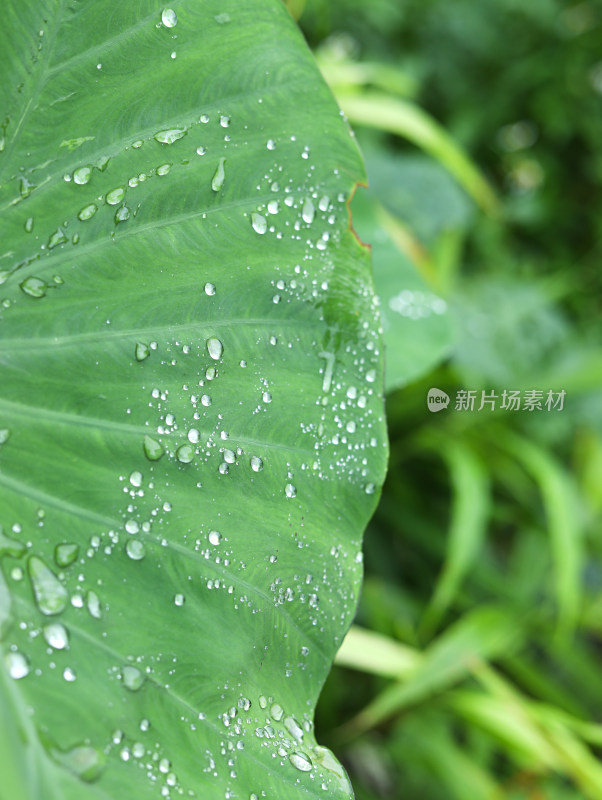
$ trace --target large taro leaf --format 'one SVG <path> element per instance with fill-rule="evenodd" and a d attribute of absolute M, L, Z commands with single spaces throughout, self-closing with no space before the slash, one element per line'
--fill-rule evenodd
<path fill-rule="evenodd" d="M 358 151 L 302 40 L 279 0 L 189 0 L 165 9 L 148 0 L 125 4 L 108 0 L 11 0 L 3 6 L 0 92 L 4 133 L 1 156 L 0 338 L 0 614 L 4 668 L 0 667 L 0 800 L 112 800 L 168 797 L 243 798 L 350 797 L 349 781 L 329 752 L 317 746 L 311 727 L 314 705 L 336 649 L 354 614 L 361 574 L 360 539 L 382 481 L 385 457 L 380 348 L 367 255 L 350 231 L 347 201 L 354 184 L 363 177 Z"/>

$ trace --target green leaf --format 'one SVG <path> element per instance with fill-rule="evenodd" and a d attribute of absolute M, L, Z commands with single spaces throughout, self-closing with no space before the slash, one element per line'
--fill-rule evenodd
<path fill-rule="evenodd" d="M 356 608 L 361 576 L 361 535 L 377 499 L 385 465 L 381 348 L 368 255 L 349 230 L 347 199 L 364 174 L 358 150 L 286 8 L 277 0 L 190 0 L 173 4 L 25 0 L 3 8 L 0 105 L 4 130 L 0 155 L 2 239 L 0 259 L 0 524 L 0 618 L 5 669 L 0 666 L 1 800 L 95 800 L 191 797 L 350 798 L 348 778 L 329 752 L 315 744 L 312 721 L 316 699 Z"/>

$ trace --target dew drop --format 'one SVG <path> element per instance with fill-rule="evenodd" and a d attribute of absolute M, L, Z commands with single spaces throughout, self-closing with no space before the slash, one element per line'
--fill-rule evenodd
<path fill-rule="evenodd" d="M 70 667 L 66 667 L 63 671 L 63 677 L 65 681 L 69 682 L 73 682 L 75 681 L 77 677 L 75 671 Z"/>
<path fill-rule="evenodd" d="M 303 753 L 299 752 L 294 752 L 289 755 L 289 759 L 293 766 L 297 769 L 301 771 L 306 772 L 311 771 L 313 765 L 311 761 L 307 755 Z"/>
<path fill-rule="evenodd" d="M 251 468 L 254 472 L 260 472 L 263 468 L 263 463 L 262 459 L 256 456 L 252 456 L 250 460 L 250 464 Z"/>
<path fill-rule="evenodd" d="M 206 342 L 207 351 L 212 359 L 217 360 L 221 358 L 223 351 L 223 347 L 222 343 L 218 338 L 214 337 L 210 337 Z"/>
<path fill-rule="evenodd" d="M 297 497 L 296 496 L 297 492 L 296 488 L 293 484 L 289 483 L 285 485 L 285 493 L 286 497 L 291 498 Z"/>
<path fill-rule="evenodd" d="M 158 461 L 164 454 L 164 447 L 158 442 L 147 435 L 145 435 L 143 443 L 143 450 L 148 460 L 153 461 Z"/>
<path fill-rule="evenodd" d="M 47 284 L 43 279 L 32 276 L 25 279 L 20 285 L 21 290 L 27 295 L 33 298 L 38 299 L 46 296 Z"/>
<path fill-rule="evenodd" d="M 83 221 L 89 220 L 96 212 L 97 208 L 96 204 L 91 203 L 80 210 L 78 214 L 78 218 Z"/>
<path fill-rule="evenodd" d="M 174 604 L 179 607 L 183 606 L 185 602 L 185 597 L 183 594 L 179 593 L 174 596 Z"/>
<path fill-rule="evenodd" d="M 138 488 L 142 485 L 143 476 L 140 471 L 133 471 L 129 477 L 129 482 L 133 487 Z"/>
<path fill-rule="evenodd" d="M 226 159 L 223 157 L 219 159 L 217 168 L 211 183 L 211 187 L 214 192 L 218 192 L 223 186 L 225 178 L 225 174 L 224 165 Z"/>
<path fill-rule="evenodd" d="M 69 637 L 67 629 L 61 623 L 51 623 L 43 627 L 43 635 L 45 640 L 49 646 L 55 649 L 60 650 L 68 648 L 69 642 Z"/>
<path fill-rule="evenodd" d="M 178 448 L 176 452 L 176 456 L 179 462 L 184 464 L 188 464 L 193 460 L 194 456 L 194 449 L 188 444 L 183 444 Z"/>
<path fill-rule="evenodd" d="M 230 124 L 230 117 L 225 115 L 221 115 L 220 118 L 220 123 L 221 127 L 227 128 Z"/>
<path fill-rule="evenodd" d="M 70 772 L 76 775 L 82 780 L 89 783 L 98 780 L 105 765 L 106 758 L 105 754 L 89 746 L 78 746 L 66 752 L 51 748 L 50 753 L 53 759 Z"/>
<path fill-rule="evenodd" d="M 281 705 L 275 702 L 270 709 L 270 714 L 273 719 L 277 721 L 281 720 L 284 714 L 284 711 Z"/>
<path fill-rule="evenodd" d="M 303 220 L 308 224 L 310 224 L 314 221 L 315 211 L 314 205 L 311 199 L 307 198 L 303 204 L 302 215 Z"/>
<path fill-rule="evenodd" d="M 93 590 L 89 590 L 87 594 L 87 607 L 89 612 L 92 617 L 96 619 L 100 619 L 102 615 L 101 610 L 100 600 L 97 594 Z"/>
<path fill-rule="evenodd" d="M 168 174 L 171 168 L 171 164 L 170 163 L 166 163 L 157 167 L 157 175 L 159 176 L 163 176 Z"/>
<path fill-rule="evenodd" d="M 142 560 L 145 555 L 145 548 L 144 543 L 136 539 L 131 539 L 127 541 L 125 548 L 127 555 L 133 560 Z"/>
<path fill-rule="evenodd" d="M 34 217 L 30 217 L 26 219 L 25 226 L 24 225 L 26 233 L 30 233 L 33 229 L 34 221 Z"/>
<path fill-rule="evenodd" d="M 220 543 L 222 538 L 221 534 L 217 531 L 212 530 L 208 535 L 208 539 L 211 545 L 216 546 Z"/>
<path fill-rule="evenodd" d="M 273 139 L 269 139 L 267 142 L 266 146 L 268 150 L 274 150 L 276 146 L 276 144 L 274 140 Z"/>
<path fill-rule="evenodd" d="M 209 282 L 207 282 L 204 287 L 205 293 L 209 296 L 214 296 L 216 292 L 216 288 L 214 284 Z"/>
<path fill-rule="evenodd" d="M 35 556 L 31 556 L 28 562 L 28 571 L 38 608 L 44 615 L 55 615 L 60 613 L 65 609 L 68 599 L 67 590 L 54 574 L 41 559 Z"/>
<path fill-rule="evenodd" d="M 75 170 L 73 174 L 73 180 L 75 184 L 81 185 L 85 185 L 90 181 L 92 173 L 92 167 L 88 166 L 83 166 Z"/>
<path fill-rule="evenodd" d="M 168 28 L 172 28 L 176 26 L 177 22 L 177 16 L 174 10 L 170 8 L 165 8 L 162 12 L 161 20 L 164 26 Z"/>
<path fill-rule="evenodd" d="M 16 651 L 6 653 L 5 658 L 5 662 L 8 673 L 10 677 L 16 680 L 22 679 L 28 675 L 30 670 L 30 666 L 28 661 L 24 655 Z"/>
<path fill-rule="evenodd" d="M 121 671 L 122 675 L 121 676 L 123 684 L 127 689 L 134 692 L 139 690 L 144 683 L 145 677 L 143 673 L 136 667 L 129 665 L 123 667 Z"/>
<path fill-rule="evenodd" d="M 56 546 L 54 553 L 55 562 L 61 567 L 66 567 L 72 564 L 77 558 L 79 551 L 79 546 L 74 543 L 61 543 Z"/>
<path fill-rule="evenodd" d="M 171 144 L 183 138 L 187 133 L 186 129 L 180 128 L 169 129 L 160 131 L 154 134 L 154 137 L 157 142 L 165 144 Z"/>
<path fill-rule="evenodd" d="M 265 234 L 267 230 L 267 222 L 264 216 L 258 213 L 254 212 L 251 215 L 251 222 L 252 226 L 256 233 L 261 234 Z"/>
<path fill-rule="evenodd" d="M 120 203 L 124 199 L 126 191 L 125 187 L 121 186 L 114 189 L 108 192 L 105 197 L 106 201 L 109 205 L 116 205 Z"/>
<path fill-rule="evenodd" d="M 199 430 L 195 428 L 191 428 L 188 432 L 187 437 L 189 441 L 193 444 L 197 444 L 200 440 L 200 434 Z"/>

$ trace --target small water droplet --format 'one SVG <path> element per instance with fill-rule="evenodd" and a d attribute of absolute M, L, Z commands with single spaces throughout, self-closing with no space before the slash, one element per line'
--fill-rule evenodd
<path fill-rule="evenodd" d="M 75 184 L 81 185 L 85 185 L 90 181 L 92 173 L 92 167 L 88 166 L 83 166 L 76 169 L 73 174 L 73 180 Z"/>
<path fill-rule="evenodd" d="M 306 772 L 311 771 L 313 766 L 311 761 L 307 755 L 303 753 L 299 752 L 294 752 L 289 755 L 289 759 L 293 766 L 297 769 L 301 771 Z"/>
<path fill-rule="evenodd" d="M 262 398 L 264 403 L 268 404 L 272 402 L 272 397 L 270 393 L 266 391 L 262 393 Z"/>
<path fill-rule="evenodd" d="M 91 616 L 96 619 L 100 619 L 102 615 L 101 609 L 100 600 L 97 594 L 92 590 L 87 591 L 87 604 L 88 610 Z"/>
<path fill-rule="evenodd" d="M 28 571 L 38 608 L 44 615 L 55 615 L 60 613 L 65 609 L 68 599 L 67 590 L 54 574 L 38 556 L 31 556 L 28 562 Z"/>
<path fill-rule="evenodd" d="M 83 221 L 89 220 L 96 212 L 98 210 L 96 204 L 91 203 L 80 210 L 78 214 L 78 218 Z"/>
<path fill-rule="evenodd" d="M 20 283 L 21 290 L 27 295 L 33 298 L 38 299 L 46 296 L 47 284 L 44 280 L 33 276 L 30 276 Z"/>
<path fill-rule="evenodd" d="M 214 284 L 209 282 L 207 282 L 204 287 L 205 293 L 209 296 L 214 296 L 216 292 L 216 288 Z"/>
<path fill-rule="evenodd" d="M 51 623 L 43 627 L 44 639 L 50 647 L 60 650 L 68 648 L 69 642 L 69 637 L 67 629 L 61 623 Z"/>
<path fill-rule="evenodd" d="M 375 381 L 376 377 L 376 370 L 372 369 L 367 372 L 365 377 L 367 382 L 372 383 Z"/>
<path fill-rule="evenodd" d="M 187 133 L 186 129 L 182 128 L 173 128 L 160 131 L 153 135 L 157 142 L 170 145 L 184 137 Z"/>
<path fill-rule="evenodd" d="M 265 234 L 267 230 L 267 222 L 265 217 L 259 213 L 253 212 L 251 215 L 251 222 L 252 226 L 256 233 L 261 234 Z"/>
<path fill-rule="evenodd" d="M 63 677 L 65 681 L 69 682 L 73 682 L 75 681 L 77 677 L 75 671 L 70 667 L 66 667 L 63 671 Z"/>
<path fill-rule="evenodd" d="M 220 125 L 225 128 L 229 126 L 230 124 L 230 117 L 226 115 L 221 115 L 220 118 Z"/>
<path fill-rule="evenodd" d="M 157 175 L 159 176 L 163 176 L 168 174 L 171 168 L 171 164 L 170 163 L 166 163 L 157 167 Z"/>
<path fill-rule="evenodd" d="M 262 459 L 256 456 L 252 456 L 250 460 L 250 464 L 251 468 L 254 472 L 260 472 L 263 468 L 263 463 Z"/>
<path fill-rule="evenodd" d="M 161 18 L 162 22 L 165 27 L 172 28 L 176 26 L 177 22 L 177 16 L 174 10 L 170 8 L 165 8 L 162 12 Z"/>
<path fill-rule="evenodd" d="M 127 555 L 133 560 L 142 560 L 145 555 L 145 547 L 144 543 L 137 539 L 131 539 L 126 542 L 125 547 Z"/>
<path fill-rule="evenodd" d="M 0 430 L 0 445 L 5 444 L 8 440 L 10 437 L 10 429 L 4 428 Z"/>
<path fill-rule="evenodd" d="M 270 714 L 273 719 L 277 721 L 281 720 L 284 714 L 284 711 L 281 705 L 275 702 L 270 709 Z"/>
<path fill-rule="evenodd" d="M 140 471 L 134 471 L 129 475 L 129 480 L 130 484 L 136 488 L 139 488 L 142 484 L 143 476 Z"/>
<path fill-rule="evenodd" d="M 123 684 L 129 691 L 138 691 L 144 683 L 145 677 L 143 673 L 136 667 L 129 665 L 125 665 L 121 671 L 122 675 L 121 676 Z"/>
<path fill-rule="evenodd" d="M 66 567 L 72 564 L 77 558 L 79 551 L 79 546 L 74 543 L 61 543 L 56 546 L 54 553 L 55 562 L 61 567 Z"/>
<path fill-rule="evenodd" d="M 268 150 L 274 150 L 276 146 L 276 144 L 274 140 L 273 139 L 269 139 L 267 142 L 266 146 Z"/>
<path fill-rule="evenodd" d="M 312 224 L 315 214 L 315 210 L 314 205 L 311 199 L 307 198 L 304 202 L 302 212 L 302 217 L 304 221 L 308 224 Z"/>
<path fill-rule="evenodd" d="M 200 156 L 205 155 L 207 151 L 205 147 L 203 146 L 199 146 L 198 148 L 197 146 L 196 153 Z"/>
<path fill-rule="evenodd" d="M 16 680 L 22 679 L 28 675 L 30 670 L 29 662 L 24 655 L 17 651 L 10 651 L 5 656 L 5 662 L 8 673 L 10 677 Z"/>
<path fill-rule="evenodd" d="M 218 192 L 223 186 L 225 178 L 225 172 L 224 165 L 226 159 L 223 157 L 219 159 L 217 168 L 211 183 L 211 187 L 214 192 Z"/>
<path fill-rule="evenodd" d="M 34 219 L 33 217 L 30 217 L 26 220 L 25 225 L 25 231 L 29 233 L 30 231 L 31 233 L 33 229 Z"/>
<path fill-rule="evenodd" d="M 191 428 L 188 432 L 187 437 L 189 441 L 193 444 L 197 444 L 200 440 L 200 431 L 195 428 Z"/>
<path fill-rule="evenodd" d="M 285 485 L 285 493 L 286 497 L 291 498 L 297 497 L 296 496 L 297 492 L 296 488 L 293 484 L 289 483 Z"/>
<path fill-rule="evenodd" d="M 114 216 L 115 223 L 118 224 L 126 221 L 130 218 L 131 214 L 130 209 L 126 205 L 122 205 L 116 212 Z"/>
<path fill-rule="evenodd" d="M 164 447 L 158 442 L 147 435 L 145 435 L 143 443 L 143 449 L 146 457 L 151 461 L 158 461 L 164 454 Z"/>
<path fill-rule="evenodd" d="M 204 407 L 208 407 L 211 406 L 212 401 L 210 396 L 204 393 L 201 397 L 201 403 Z"/>
<path fill-rule="evenodd" d="M 180 607 L 184 605 L 185 601 L 185 597 L 183 594 L 179 593 L 174 596 L 174 603 L 175 605 Z"/>
<path fill-rule="evenodd" d="M 206 344 L 207 350 L 211 358 L 215 360 L 219 360 L 223 353 L 223 347 L 222 343 L 218 338 L 214 337 L 207 338 Z"/>

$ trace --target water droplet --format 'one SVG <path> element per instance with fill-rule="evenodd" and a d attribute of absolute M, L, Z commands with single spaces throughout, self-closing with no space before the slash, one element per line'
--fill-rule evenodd
<path fill-rule="evenodd" d="M 295 719 L 295 718 L 291 716 L 287 716 L 284 721 L 284 725 L 285 727 L 293 737 L 299 741 L 301 741 L 304 735 L 304 731 L 303 730 Z"/>
<path fill-rule="evenodd" d="M 211 406 L 212 401 L 210 396 L 204 393 L 201 397 L 201 403 L 204 407 L 208 407 Z"/>
<path fill-rule="evenodd" d="M 7 442 L 10 437 L 10 429 L 2 428 L 4 429 L 0 429 L 0 445 L 1 445 Z"/>
<path fill-rule="evenodd" d="M 23 543 L 5 536 L 3 533 L 2 527 L 0 525 L 0 556 L 9 555 L 17 558 L 23 555 L 26 549 L 26 545 Z"/>
<path fill-rule="evenodd" d="M 115 223 L 118 224 L 126 221 L 130 218 L 131 214 L 130 209 L 126 205 L 122 205 L 116 212 L 114 216 Z"/>
<path fill-rule="evenodd" d="M 209 282 L 207 282 L 204 287 L 205 293 L 209 296 L 214 296 L 216 292 L 216 288 L 214 284 Z"/>
<path fill-rule="evenodd" d="M 193 460 L 194 456 L 194 449 L 188 444 L 183 444 L 177 449 L 176 454 L 177 458 L 180 463 L 187 464 Z"/>
<path fill-rule="evenodd" d="M 73 174 L 73 180 L 75 184 L 81 185 L 85 185 L 90 181 L 92 172 L 92 167 L 88 166 L 83 166 L 75 170 Z"/>
<path fill-rule="evenodd" d="M 28 570 L 37 606 L 44 615 L 55 615 L 61 613 L 67 605 L 68 597 L 67 590 L 54 574 L 41 559 L 35 556 L 31 556 L 28 562 Z"/>
<path fill-rule="evenodd" d="M 127 555 L 133 560 L 142 560 L 145 555 L 145 546 L 143 542 L 137 539 L 131 539 L 127 541 L 125 548 Z"/>
<path fill-rule="evenodd" d="M 25 225 L 25 231 L 29 233 L 30 232 L 32 232 L 33 228 L 34 221 L 33 217 L 30 217 L 26 220 Z"/>
<path fill-rule="evenodd" d="M 270 714 L 273 719 L 277 721 L 281 720 L 284 714 L 284 711 L 281 705 L 275 702 L 270 709 Z"/>
<path fill-rule="evenodd" d="M 105 765 L 106 757 L 104 753 L 89 746 L 77 746 L 71 750 L 63 752 L 53 748 L 50 749 L 50 754 L 55 761 L 85 782 L 93 782 L 98 779 Z"/>
<path fill-rule="evenodd" d="M 347 432 L 352 433 L 354 433 L 356 429 L 356 423 L 352 420 L 347 422 L 346 427 Z"/>
<path fill-rule="evenodd" d="M 150 354 L 150 349 L 148 345 L 141 342 L 137 342 L 135 346 L 135 356 L 136 360 L 140 362 L 146 359 Z"/>
<path fill-rule="evenodd" d="M 125 665 L 121 671 L 122 675 L 121 676 L 124 686 L 131 691 L 138 691 L 144 683 L 145 677 L 143 673 L 136 667 L 129 665 Z"/>
<path fill-rule="evenodd" d="M 274 150 L 276 146 L 276 144 L 274 140 L 273 139 L 269 139 L 267 142 L 266 146 L 268 150 Z"/>
<path fill-rule="evenodd" d="M 8 673 L 10 677 L 16 680 L 24 678 L 29 674 L 30 668 L 29 663 L 25 656 L 19 652 L 15 651 L 10 651 L 5 656 L 5 662 Z"/>
<path fill-rule="evenodd" d="M 63 677 L 65 681 L 69 682 L 73 682 L 75 681 L 77 677 L 75 671 L 70 667 L 66 667 L 63 671 Z"/>
<path fill-rule="evenodd" d="M 195 428 L 191 428 L 188 432 L 187 437 L 189 441 L 193 444 L 197 444 L 200 440 L 200 431 Z"/>
<path fill-rule="evenodd" d="M 218 469 L 220 473 L 221 474 L 225 475 L 229 473 L 229 467 L 227 463 L 223 462 L 219 465 Z"/>
<path fill-rule="evenodd" d="M 187 133 L 186 129 L 180 128 L 174 128 L 157 132 L 154 137 L 157 142 L 165 144 L 171 144 L 183 138 Z"/>
<path fill-rule="evenodd" d="M 250 464 L 251 468 L 254 472 L 260 472 L 263 468 L 263 463 L 262 459 L 256 456 L 252 456 L 250 460 Z"/>
<path fill-rule="evenodd" d="M 109 205 L 116 205 L 122 202 L 125 196 L 126 191 L 125 187 L 121 186 L 108 192 L 105 197 L 106 201 Z"/>
<path fill-rule="evenodd" d="M 368 494 L 374 494 L 376 490 L 375 484 L 373 483 L 367 483 L 365 487 L 365 493 Z"/>
<path fill-rule="evenodd" d="M 225 115 L 221 115 L 220 118 L 220 125 L 225 128 L 229 126 L 230 124 L 230 117 Z"/>
<path fill-rule="evenodd" d="M 225 174 L 224 165 L 226 159 L 223 157 L 219 159 L 217 168 L 211 183 L 211 187 L 214 192 L 218 192 L 223 186 L 225 178 Z"/>
<path fill-rule="evenodd" d="M 147 435 L 144 436 L 143 447 L 145 455 L 150 461 L 158 461 L 164 454 L 164 447 L 158 442 Z"/>
<path fill-rule="evenodd" d="M 175 605 L 180 607 L 184 605 L 185 601 L 185 597 L 183 594 L 179 593 L 174 596 L 174 603 Z"/>
<path fill-rule="evenodd" d="M 87 604 L 88 610 L 91 616 L 96 619 L 100 619 L 102 615 L 101 610 L 100 600 L 97 594 L 92 590 L 87 591 Z"/>
<path fill-rule="evenodd" d="M 272 397 L 270 393 L 266 391 L 262 393 L 262 398 L 264 403 L 268 404 L 272 402 Z"/>
<path fill-rule="evenodd" d="M 79 551 L 79 546 L 74 543 L 63 543 L 56 546 L 54 553 L 55 562 L 61 567 L 66 567 L 72 564 L 77 558 Z"/>
<path fill-rule="evenodd" d="M 210 337 L 206 342 L 206 346 L 209 354 L 212 359 L 217 360 L 221 358 L 223 351 L 223 347 L 222 343 L 218 338 L 214 337 Z"/>
<path fill-rule="evenodd" d="M 261 234 L 265 234 L 267 230 L 267 222 L 264 216 L 258 213 L 254 212 L 251 215 L 251 222 L 252 226 L 256 233 Z"/>
<path fill-rule="evenodd" d="M 43 635 L 45 640 L 50 647 L 60 650 L 68 648 L 69 642 L 69 637 L 67 629 L 61 623 L 51 623 L 43 627 Z"/>
<path fill-rule="evenodd" d="M 135 758 L 140 758 L 144 756 L 145 752 L 145 748 L 143 744 L 137 741 L 132 747 L 132 753 Z"/>
<path fill-rule="evenodd" d="M 161 18 L 162 22 L 165 27 L 172 28 L 176 26 L 177 22 L 177 16 L 174 10 L 170 8 L 165 8 L 162 12 L 162 16 Z"/>
<path fill-rule="evenodd" d="M 58 228 L 49 238 L 47 246 L 49 250 L 50 250 L 59 245 L 66 243 L 68 239 L 64 232 L 61 228 Z"/>
<path fill-rule="evenodd" d="M 216 546 L 220 543 L 222 538 L 221 534 L 217 531 L 209 531 L 208 538 L 211 545 Z"/>
<path fill-rule="evenodd" d="M 311 199 L 307 198 L 303 204 L 302 215 L 303 220 L 308 224 L 312 224 L 315 214 L 315 210 L 314 205 Z"/>
<path fill-rule="evenodd" d="M 205 147 L 204 146 L 200 146 L 196 148 L 196 153 L 201 156 L 205 154 L 206 154 L 207 151 Z"/>
<path fill-rule="evenodd" d="M 267 207 L 268 212 L 273 215 L 277 214 L 279 210 L 279 205 L 278 200 L 273 200 L 268 202 Z"/>
<path fill-rule="evenodd" d="M 286 497 L 291 498 L 297 497 L 296 496 L 297 491 L 296 488 L 293 484 L 289 483 L 285 485 L 285 493 Z"/>
<path fill-rule="evenodd" d="M 43 279 L 32 276 L 25 279 L 20 285 L 21 290 L 30 297 L 38 299 L 44 297 L 46 294 L 47 284 Z"/>
<path fill-rule="evenodd" d="M 96 204 L 92 203 L 79 210 L 81 211 L 78 214 L 78 218 L 83 221 L 89 220 L 96 212 L 97 208 Z"/>
<path fill-rule="evenodd" d="M 311 771 L 313 766 L 311 761 L 307 755 L 303 753 L 299 752 L 294 752 L 289 755 L 289 759 L 293 766 L 297 769 L 301 771 L 306 772 Z"/>
<path fill-rule="evenodd" d="M 143 476 L 140 471 L 133 471 L 129 477 L 129 481 L 132 486 L 139 488 L 142 484 Z"/>
<path fill-rule="evenodd" d="M 166 163 L 157 167 L 157 175 L 159 176 L 163 176 L 168 174 L 171 168 L 171 164 L 170 163 Z"/>
<path fill-rule="evenodd" d="M 375 381 L 376 377 L 376 370 L 372 369 L 367 372 L 365 377 L 367 382 L 372 383 Z"/>

